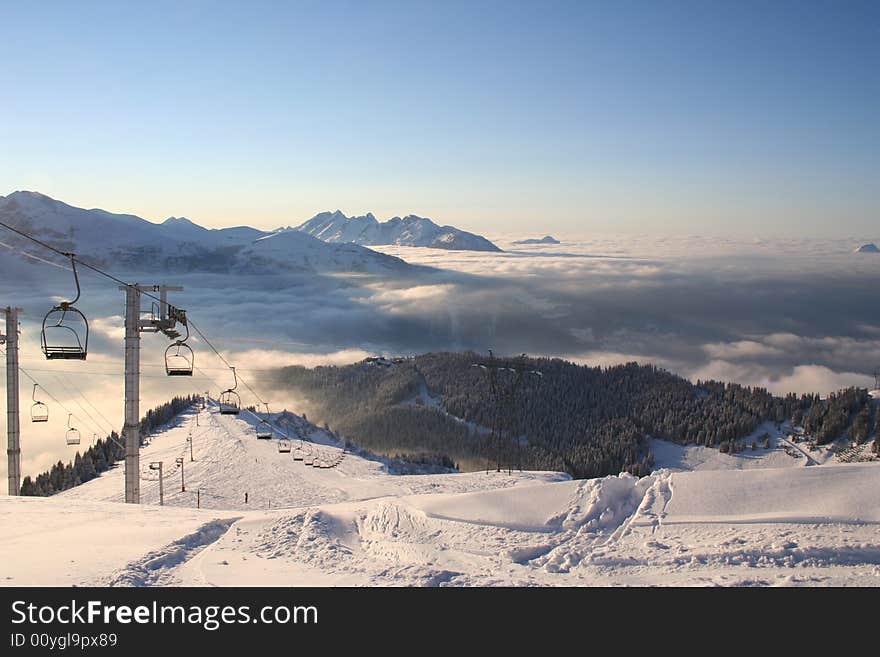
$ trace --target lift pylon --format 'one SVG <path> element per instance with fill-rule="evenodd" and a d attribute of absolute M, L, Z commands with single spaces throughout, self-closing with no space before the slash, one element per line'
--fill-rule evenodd
<path fill-rule="evenodd" d="M 120 286 L 120 290 L 126 292 L 125 331 L 125 415 L 124 430 L 125 438 L 125 503 L 140 504 L 139 425 L 139 410 L 140 332 L 161 332 L 174 340 L 181 335 L 174 329 L 181 311 L 167 303 L 167 291 L 183 291 L 183 287 L 159 285 L 146 286 L 133 284 Z M 141 296 L 143 292 L 158 293 L 161 300 L 145 313 L 141 311 Z"/>

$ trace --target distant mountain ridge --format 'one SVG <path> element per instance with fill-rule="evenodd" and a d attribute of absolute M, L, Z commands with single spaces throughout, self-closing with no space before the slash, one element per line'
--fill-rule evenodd
<path fill-rule="evenodd" d="M 394 217 L 385 222 L 379 222 L 371 212 L 361 216 L 348 217 L 340 211 L 319 213 L 294 229 L 327 242 L 334 243 L 353 243 L 365 246 L 391 245 L 428 247 L 450 250 L 464 250 L 501 252 L 501 249 L 484 237 L 458 229 L 452 226 L 440 226 L 430 219 L 412 215 L 401 217 Z"/>
<path fill-rule="evenodd" d="M 88 257 L 92 262 L 110 264 L 123 269 L 146 268 L 177 272 L 197 271 L 203 272 L 270 273 L 293 272 L 332 272 L 397 273 L 422 269 L 393 256 L 385 255 L 355 244 L 330 244 L 295 230 L 264 231 L 246 226 L 217 229 L 207 229 L 183 217 L 170 217 L 162 223 L 153 223 L 134 215 L 111 213 L 103 210 L 78 208 L 35 192 L 18 191 L 0 198 L 0 220 L 60 249 Z M 46 252 L 27 240 L 5 230 L 0 232 L 0 240 L 45 258 Z"/>
<path fill-rule="evenodd" d="M 560 241 L 549 235 L 547 235 L 542 238 L 533 238 L 525 239 L 513 242 L 513 244 L 518 245 L 526 245 L 549 244 L 560 244 Z"/>

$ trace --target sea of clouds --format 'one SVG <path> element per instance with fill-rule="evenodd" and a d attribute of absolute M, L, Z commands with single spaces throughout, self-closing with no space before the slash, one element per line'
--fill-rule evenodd
<path fill-rule="evenodd" d="M 871 239 L 812 240 L 800 238 L 738 239 L 697 236 L 657 237 L 632 235 L 580 238 L 557 235 L 563 244 L 548 246 L 513 246 L 516 236 L 493 236 L 505 253 L 452 252 L 426 248 L 382 247 L 376 249 L 434 268 L 393 279 L 364 275 L 300 275 L 266 276 L 195 274 L 171 277 L 149 272 L 116 272 L 128 281 L 184 285 L 185 290 L 170 299 L 184 309 L 251 386 L 275 407 L 296 409 L 298 399 L 266 387 L 267 371 L 285 365 L 346 364 L 373 354 L 410 354 L 441 350 L 472 350 L 562 357 L 582 364 L 607 365 L 630 361 L 654 363 L 693 380 L 711 378 L 767 387 L 774 392 L 829 392 L 849 385 L 872 386 L 874 369 L 880 365 L 880 254 L 852 254 L 853 247 Z M 1 303 L 22 306 L 22 366 L 68 408 L 86 440 L 122 425 L 123 294 L 110 281 L 84 271 L 81 306 L 91 321 L 90 355 L 86 363 L 44 361 L 39 350 L 39 322 L 51 303 L 72 294 L 70 272 L 0 252 Z M 199 370 L 192 381 L 166 378 L 161 357 L 169 341 L 160 335 L 142 336 L 142 410 L 179 393 L 208 390 L 214 394 L 232 384 L 232 375 L 197 336 L 191 340 Z M 23 439 L 23 472 L 32 473 L 72 454 L 62 443 L 67 414 L 52 403 L 52 420 L 46 427 L 27 424 Z M 22 376 L 22 398 L 30 400 L 29 378 Z M 245 388 L 244 404 L 254 402 Z"/>

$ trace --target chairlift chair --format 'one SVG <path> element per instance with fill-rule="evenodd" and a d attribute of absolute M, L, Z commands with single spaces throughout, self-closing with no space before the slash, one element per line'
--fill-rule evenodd
<path fill-rule="evenodd" d="M 238 415 L 240 412 L 240 404 L 241 404 L 239 395 L 231 389 L 222 392 L 219 399 L 220 413 L 226 415 Z"/>
<path fill-rule="evenodd" d="M 33 388 L 32 397 L 33 403 L 31 409 L 31 422 L 47 422 L 49 417 L 48 405 L 36 399 L 35 396 L 36 389 L 38 384 L 34 384 Z"/>
<path fill-rule="evenodd" d="M 293 460 L 298 461 L 303 461 L 305 456 L 305 452 L 301 447 L 297 447 L 293 452 Z"/>
<path fill-rule="evenodd" d="M 189 333 L 188 324 L 183 324 L 186 328 L 186 335 L 182 339 L 178 339 L 166 349 L 165 356 L 166 375 L 170 376 L 192 376 L 194 364 L 194 353 L 192 349 L 186 342 L 189 337 Z"/>
<path fill-rule="evenodd" d="M 291 448 L 290 441 L 285 439 L 280 439 L 278 442 L 278 453 L 291 453 Z"/>
<path fill-rule="evenodd" d="M 237 384 L 237 378 L 235 374 L 235 368 L 231 366 L 235 382 L 233 387 L 222 392 L 219 397 L 218 401 L 220 408 L 220 413 L 226 415 L 238 415 L 240 412 L 241 401 L 239 396 L 235 391 Z"/>
<path fill-rule="evenodd" d="M 77 290 L 76 297 L 71 301 L 63 301 L 48 311 L 43 320 L 41 335 L 41 348 L 47 359 L 80 360 L 85 360 L 87 354 L 89 331 L 87 318 L 73 305 L 80 299 L 80 286 L 76 269 L 75 257 L 71 253 L 70 258 Z"/>
<path fill-rule="evenodd" d="M 256 435 L 257 439 L 271 439 L 273 435 L 272 430 L 269 424 L 269 412 L 268 403 L 263 402 L 266 407 L 266 418 L 262 419 L 256 430 Z"/>
<path fill-rule="evenodd" d="M 68 423 L 68 429 L 65 436 L 65 441 L 68 446 L 79 445 L 80 443 L 80 432 L 75 428 L 70 425 L 71 414 L 69 414 Z"/>
<path fill-rule="evenodd" d="M 166 374 L 169 376 L 192 376 L 193 372 L 194 352 L 185 342 L 177 341 L 166 349 L 165 356 Z"/>

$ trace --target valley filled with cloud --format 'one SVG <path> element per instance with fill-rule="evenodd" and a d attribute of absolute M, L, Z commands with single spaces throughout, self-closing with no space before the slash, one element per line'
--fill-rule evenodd
<path fill-rule="evenodd" d="M 880 255 L 851 253 L 856 240 L 744 240 L 697 237 L 656 238 L 631 236 L 565 239 L 558 245 L 512 246 L 515 236 L 496 238 L 504 253 L 490 253 L 406 247 L 374 247 L 424 267 L 402 273 L 164 274 L 146 271 L 114 271 L 128 281 L 184 285 L 184 292 L 171 295 L 246 380 L 277 407 L 296 408 L 297 399 L 280 398 L 262 386 L 269 370 L 286 365 L 347 364 L 375 354 L 407 355 L 444 349 L 559 357 L 586 364 L 607 365 L 630 361 L 656 364 L 693 380 L 711 378 L 767 387 L 776 394 L 810 392 L 825 394 L 845 386 L 872 386 L 874 368 L 880 365 L 880 308 L 876 293 L 880 279 Z M 51 304 L 73 294 L 70 272 L 4 251 L 0 289 L 7 302 L 22 306 L 22 366 L 59 398 L 82 425 L 83 436 L 102 435 L 122 422 L 123 295 L 110 281 L 87 271 L 81 273 L 83 292 L 79 305 L 91 321 L 90 353 L 86 363 L 46 362 L 39 351 L 39 323 Z M 196 335 L 191 340 L 198 370 L 192 382 L 165 378 L 162 358 L 169 341 L 162 336 L 142 335 L 142 411 L 174 394 L 230 387 L 232 374 Z M 59 433 L 67 415 L 57 409 L 49 426 L 36 431 L 40 449 L 27 449 L 23 470 L 28 473 L 59 459 Z"/>

